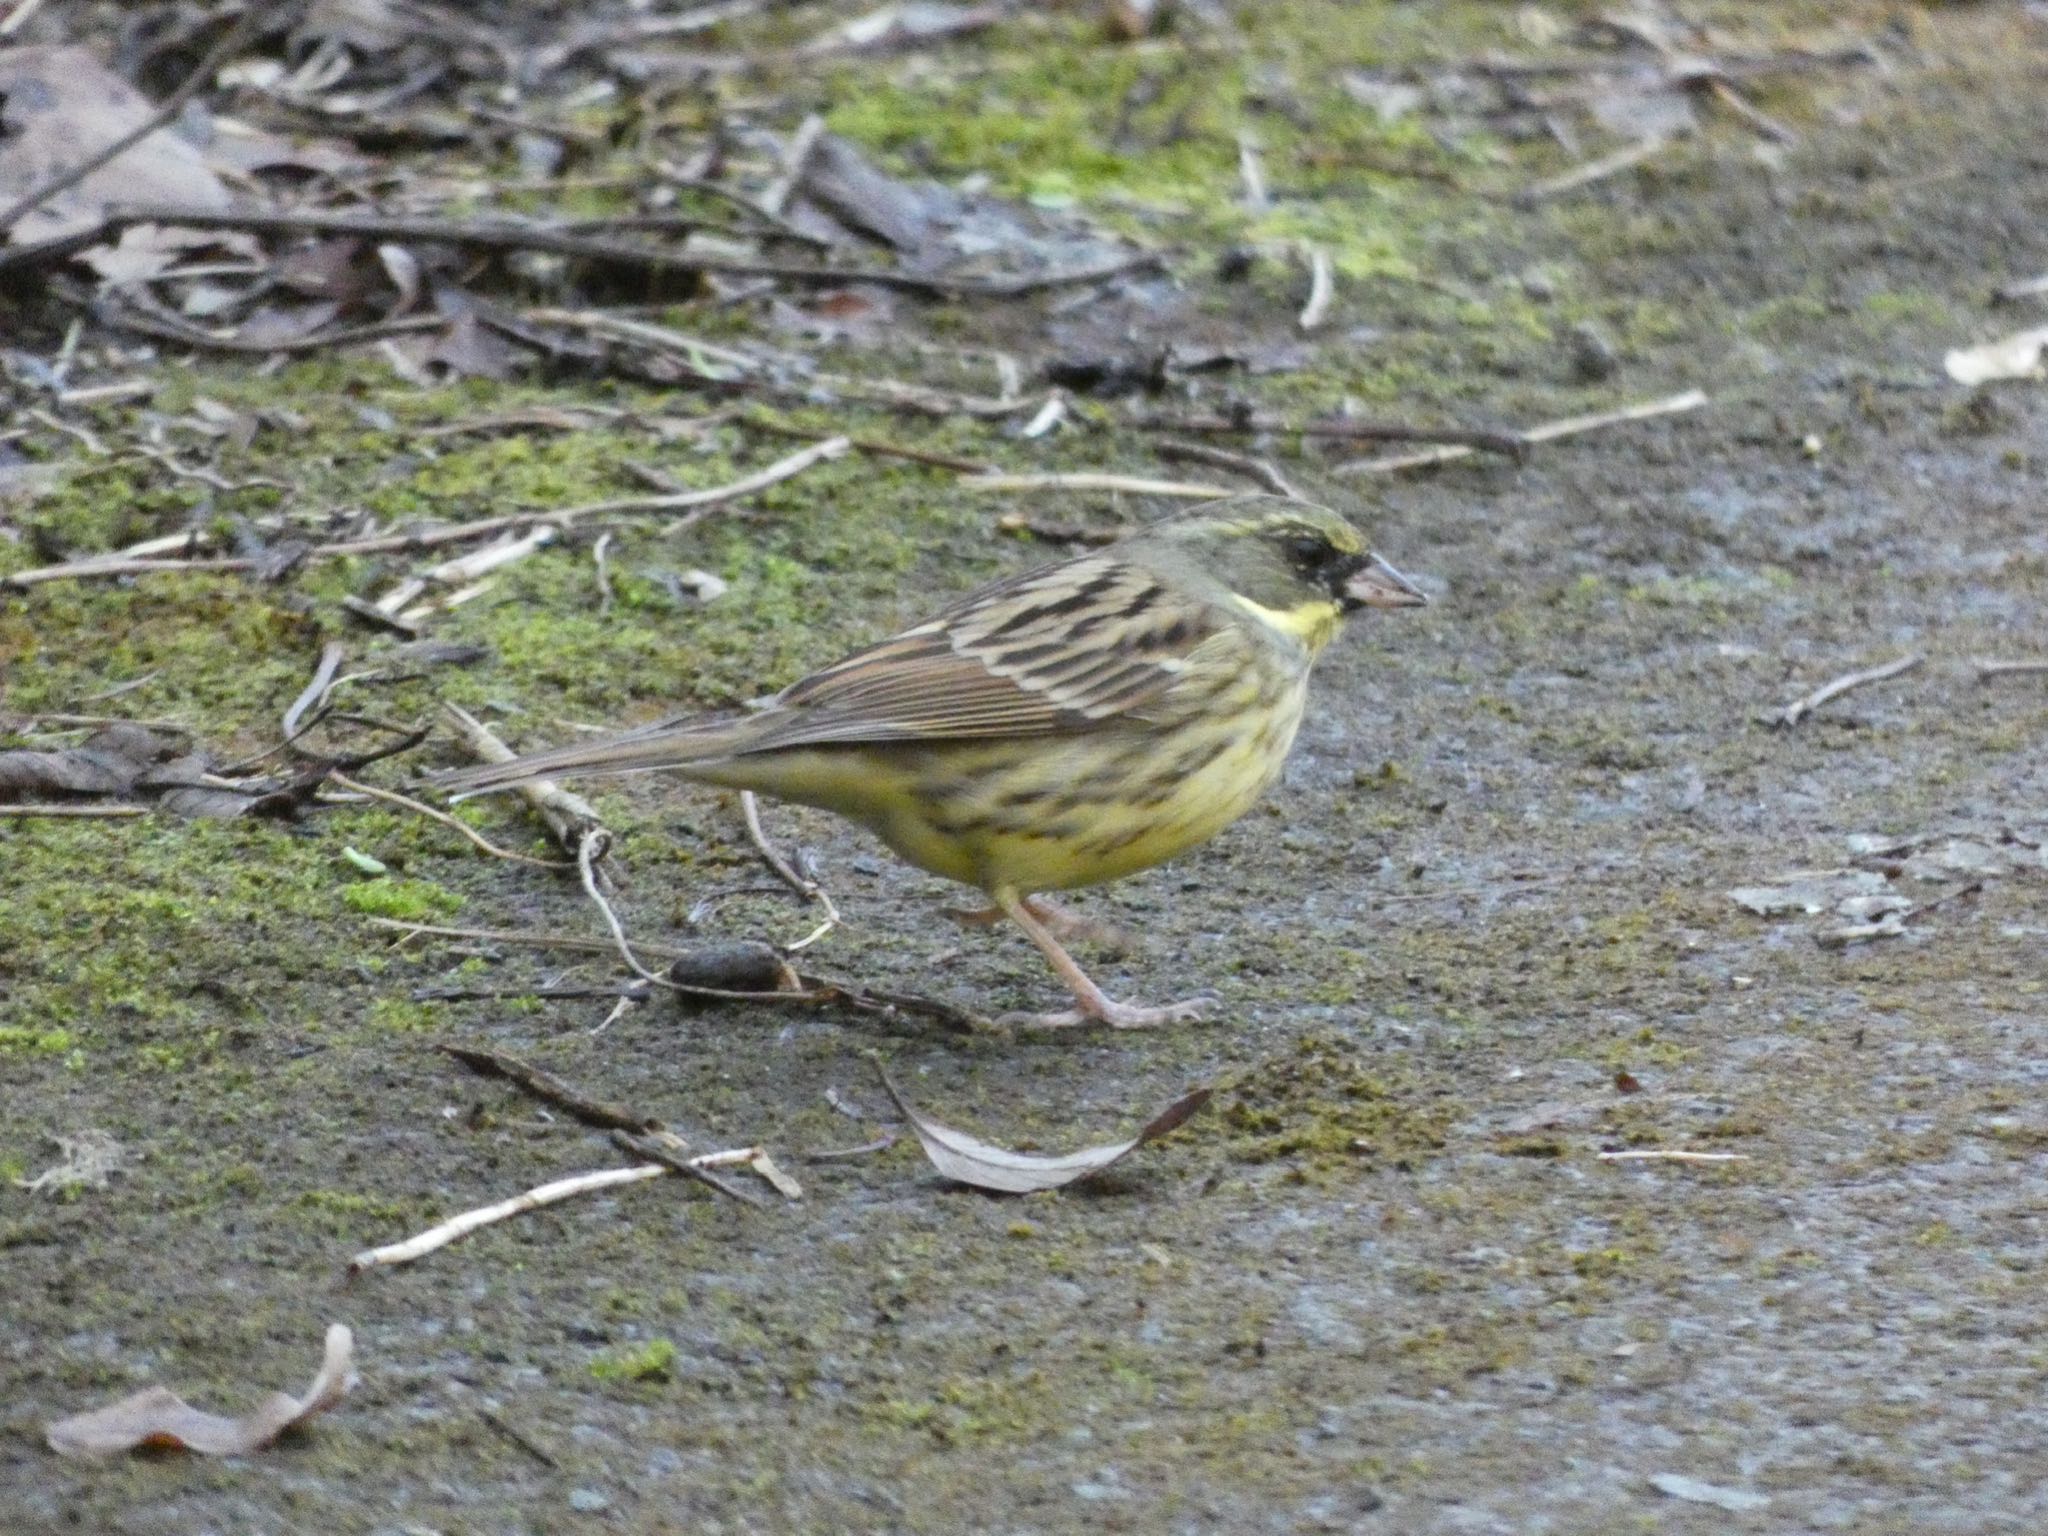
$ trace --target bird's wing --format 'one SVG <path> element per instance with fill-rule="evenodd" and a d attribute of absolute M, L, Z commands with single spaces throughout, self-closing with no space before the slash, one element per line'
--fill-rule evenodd
<path fill-rule="evenodd" d="M 756 722 L 745 752 L 830 743 L 871 743 L 1052 734 L 1086 729 L 1114 717 L 1150 717 L 1195 674 L 1204 674 L 1227 624 L 1213 607 L 1170 586 L 1148 570 L 1103 553 L 1002 581 L 974 593 L 935 618 L 791 685 Z"/>

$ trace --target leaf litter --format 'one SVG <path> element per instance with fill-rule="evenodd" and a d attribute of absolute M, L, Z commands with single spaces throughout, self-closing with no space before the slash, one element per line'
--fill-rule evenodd
<path fill-rule="evenodd" d="M 1187 1093 L 1157 1113 L 1127 1140 L 1085 1148 L 1062 1156 L 1025 1153 L 1000 1147 L 933 1119 L 909 1102 L 880 1063 L 876 1063 L 882 1086 L 911 1127 L 932 1166 L 947 1179 L 993 1193 L 1022 1194 L 1060 1189 L 1104 1172 L 1141 1147 L 1177 1129 L 1208 1104 L 1213 1090 L 1203 1087 Z"/>
<path fill-rule="evenodd" d="M 195 1409 L 164 1385 L 154 1385 L 103 1407 L 50 1423 L 44 1436 L 51 1450 L 70 1458 L 108 1457 L 140 1449 L 182 1450 L 213 1457 L 245 1455 L 272 1444 L 280 1435 L 333 1408 L 357 1383 L 351 1329 L 337 1322 L 326 1331 L 323 1362 L 305 1391 L 297 1397 L 275 1391 L 243 1417 L 231 1418 Z"/>

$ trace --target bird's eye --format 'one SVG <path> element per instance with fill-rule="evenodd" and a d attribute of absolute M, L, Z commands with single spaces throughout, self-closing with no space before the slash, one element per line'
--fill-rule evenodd
<path fill-rule="evenodd" d="M 1316 570 L 1326 564 L 1333 554 L 1332 546 L 1324 539 L 1311 535 L 1291 535 L 1284 541 L 1284 547 L 1290 559 L 1304 570 Z"/>

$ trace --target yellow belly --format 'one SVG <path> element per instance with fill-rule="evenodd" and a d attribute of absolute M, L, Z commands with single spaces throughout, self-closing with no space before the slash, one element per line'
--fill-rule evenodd
<path fill-rule="evenodd" d="M 1299 683 L 1259 708 L 1208 714 L 1189 725 L 1165 730 L 1132 727 L 1016 742 L 959 742 L 786 750 L 742 760 L 699 776 L 832 810 L 871 829 L 903 859 L 930 872 L 989 891 L 1004 889 L 1023 894 L 1070 889 L 1120 878 L 1205 842 L 1247 811 L 1281 770 L 1299 723 L 1305 690 Z"/>

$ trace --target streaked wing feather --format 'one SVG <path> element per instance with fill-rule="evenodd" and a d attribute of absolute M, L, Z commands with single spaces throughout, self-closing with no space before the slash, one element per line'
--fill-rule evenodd
<path fill-rule="evenodd" d="M 1190 656 L 1220 631 L 1221 619 L 1197 600 L 1177 594 L 1156 576 L 1104 553 L 985 587 L 925 624 L 865 650 L 786 689 L 747 745 L 748 752 L 835 742 L 880 742 L 1041 735 L 1084 730 L 1113 716 L 1144 714 L 1172 694 L 1188 669 Z"/>

